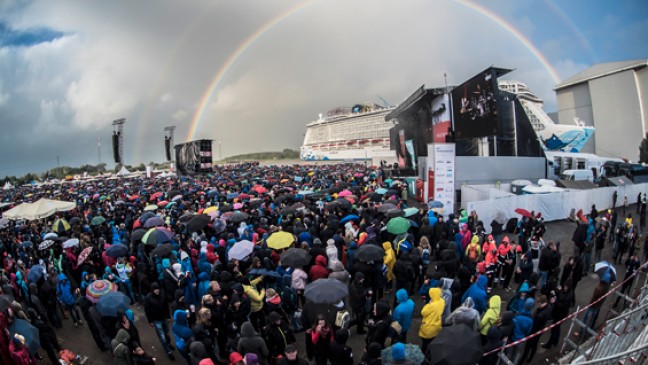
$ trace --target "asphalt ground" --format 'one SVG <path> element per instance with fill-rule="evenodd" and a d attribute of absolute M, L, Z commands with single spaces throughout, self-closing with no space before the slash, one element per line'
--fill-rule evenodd
<path fill-rule="evenodd" d="M 100 352 L 93 340 L 88 328 L 85 324 L 78 328 L 74 327 L 72 319 L 63 320 L 63 328 L 57 331 L 61 346 L 88 358 L 85 365 L 113 364 L 114 360 L 109 352 Z M 132 308 L 136 318 L 135 324 L 139 331 L 143 347 L 148 354 L 157 358 L 157 365 L 176 364 L 182 364 L 187 362 L 175 351 L 175 361 L 171 361 L 164 353 L 153 328 L 148 325 L 142 306 L 136 303 Z M 560 250 L 562 256 L 561 267 L 575 251 L 571 238 L 576 226 L 574 222 L 564 220 L 547 223 L 547 230 L 544 241 L 561 241 Z M 576 293 L 576 306 L 584 306 L 589 303 L 594 289 L 598 282 L 598 276 L 590 271 L 590 275 L 584 277 L 578 285 Z M 531 364 L 544 364 L 556 362 L 562 345 L 562 340 L 567 333 L 569 322 L 562 324 L 562 335 L 559 347 L 546 350 L 539 346 L 536 354 Z M 420 344 L 418 333 L 421 321 L 420 312 L 422 305 L 420 297 L 414 296 L 414 300 L 416 304 L 412 326 L 408 334 L 408 342 Z M 365 348 L 365 336 L 357 335 L 352 328 L 350 338 L 347 344 L 353 348 L 354 354 L 354 363 L 359 363 Z M 600 325 L 605 319 L 615 317 L 608 310 L 617 298 L 614 294 L 606 299 L 599 316 L 596 325 Z M 500 287 L 496 287 L 492 293 L 502 296 L 502 309 L 506 308 L 506 303 L 516 295 L 514 291 L 505 292 Z M 299 356 L 306 357 L 304 332 L 296 334 Z M 612 242 L 606 242 L 606 246 L 603 252 L 603 259 L 612 260 Z M 638 215 L 636 211 L 636 206 L 632 205 L 627 210 L 634 216 L 634 221 L 638 223 Z M 622 265 L 616 265 L 619 280 L 622 280 L 625 270 Z M 544 343 L 549 337 L 549 332 L 542 334 L 540 343 Z M 50 364 L 43 350 L 39 351 L 45 358 L 41 363 Z M 393 303 L 393 292 L 386 295 Z M 518 236 L 510 234 L 509 238 L 516 241 Z M 619 217 L 624 212 L 619 208 Z M 517 287 L 512 281 L 512 287 Z M 633 290 L 632 295 L 637 291 Z"/>

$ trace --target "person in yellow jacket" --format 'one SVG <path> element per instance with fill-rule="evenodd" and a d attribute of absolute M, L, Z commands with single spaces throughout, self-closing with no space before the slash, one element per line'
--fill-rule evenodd
<path fill-rule="evenodd" d="M 472 262 L 477 262 L 478 260 L 481 256 L 481 248 L 479 244 L 479 236 L 475 235 L 473 235 L 471 241 L 467 246 L 465 252 L 466 257 Z"/>
<path fill-rule="evenodd" d="M 383 261 L 387 268 L 387 272 L 386 276 L 388 284 L 387 283 L 387 288 L 391 288 L 391 283 L 394 277 L 393 272 L 393 268 L 396 262 L 396 256 L 394 251 L 392 247 L 392 243 L 388 241 L 383 242 L 383 246 L 385 254 Z"/>
<path fill-rule="evenodd" d="M 440 288 L 430 288 L 428 292 L 430 300 L 421 310 L 422 320 L 421 326 L 419 330 L 419 336 L 422 340 L 421 348 L 425 354 L 429 344 L 439 333 L 442 329 L 442 315 L 446 304 L 441 296 L 442 292 Z"/>
<path fill-rule="evenodd" d="M 495 295 L 490 298 L 489 303 L 489 307 L 482 318 L 480 324 L 480 331 L 482 338 L 483 344 L 487 339 L 487 335 L 488 331 L 491 326 L 495 326 L 498 322 L 500 318 L 501 296 Z"/>
<path fill-rule="evenodd" d="M 259 331 L 265 327 L 265 314 L 263 310 L 263 306 L 265 297 L 265 289 L 257 290 L 256 285 L 263 279 L 263 275 L 250 281 L 247 277 L 242 279 L 243 290 L 250 300 L 251 311 L 250 320 L 256 330 Z"/>

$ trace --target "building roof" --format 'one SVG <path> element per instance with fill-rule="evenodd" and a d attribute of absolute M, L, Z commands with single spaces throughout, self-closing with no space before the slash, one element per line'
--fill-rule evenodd
<path fill-rule="evenodd" d="M 614 62 L 596 64 L 569 78 L 556 85 L 554 92 L 564 88 L 589 81 L 590 80 L 606 76 L 631 69 L 642 68 L 648 66 L 648 59 L 640 59 L 642 60 L 637 60 Z"/>

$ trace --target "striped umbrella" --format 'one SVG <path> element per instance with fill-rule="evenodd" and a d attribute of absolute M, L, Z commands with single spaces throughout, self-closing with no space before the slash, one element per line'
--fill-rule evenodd
<path fill-rule="evenodd" d="M 70 225 L 65 219 L 61 218 L 55 220 L 52 226 L 52 231 L 58 233 L 62 233 L 67 231 L 70 230 L 71 226 Z"/>
<path fill-rule="evenodd" d="M 113 292 L 117 290 L 117 287 L 111 282 L 107 280 L 96 280 L 89 285 L 86 290 L 86 298 L 94 303 L 98 303 L 100 297 L 110 292 Z"/>
<path fill-rule="evenodd" d="M 161 227 L 155 227 L 157 228 L 152 228 L 142 237 L 141 241 L 145 244 L 156 245 L 170 241 L 173 235 L 173 233 L 166 229 Z"/>

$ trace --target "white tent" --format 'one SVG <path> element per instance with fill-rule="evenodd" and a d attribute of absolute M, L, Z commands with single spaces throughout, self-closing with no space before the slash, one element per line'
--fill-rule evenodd
<path fill-rule="evenodd" d="M 4 191 L 9 190 L 13 188 L 14 186 L 8 181 L 4 184 L 3 189 Z"/>
<path fill-rule="evenodd" d="M 131 174 L 131 172 L 126 169 L 123 165 L 119 172 L 116 173 L 116 176 L 121 176 L 119 177 L 127 176 Z"/>
<path fill-rule="evenodd" d="M 68 211 L 76 208 L 76 202 L 69 202 L 46 199 L 41 199 L 34 203 L 23 203 L 3 213 L 2 216 L 9 219 L 23 219 L 32 220 L 46 218 L 57 212 Z"/>

